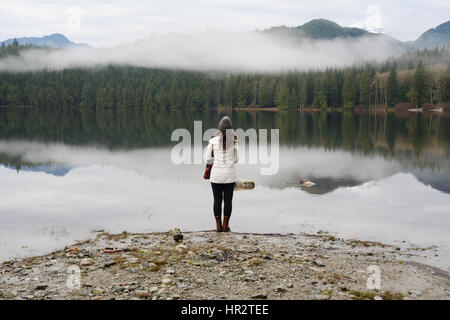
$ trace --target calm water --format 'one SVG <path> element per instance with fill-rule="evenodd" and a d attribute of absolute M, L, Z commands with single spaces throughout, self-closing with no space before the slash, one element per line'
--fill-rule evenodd
<path fill-rule="evenodd" d="M 159 112 L 122 110 L 97 112 L 70 110 L 0 109 L 0 261 L 16 256 L 44 253 L 90 236 L 91 230 L 102 229 L 112 232 L 164 231 L 176 227 L 186 230 L 213 229 L 212 196 L 209 184 L 202 179 L 203 165 L 173 165 L 170 156 L 172 148 L 176 143 L 170 141 L 171 132 L 178 127 L 193 130 L 194 120 L 203 120 L 203 129 L 214 128 L 221 114 L 214 111 L 190 114 L 181 111 Z M 341 236 L 394 243 L 404 248 L 437 246 L 424 251 L 412 251 L 426 257 L 426 262 L 448 270 L 450 260 L 450 118 L 437 116 L 381 114 L 272 112 L 251 113 L 242 111 L 231 114 L 235 128 L 280 128 L 280 170 L 276 176 L 261 176 L 259 165 L 238 165 L 238 177 L 255 180 L 257 186 L 253 191 L 236 191 L 232 220 L 232 230 L 246 232 L 315 232 L 322 230 Z M 303 189 L 298 183 L 299 178 L 307 178 L 318 185 Z"/>

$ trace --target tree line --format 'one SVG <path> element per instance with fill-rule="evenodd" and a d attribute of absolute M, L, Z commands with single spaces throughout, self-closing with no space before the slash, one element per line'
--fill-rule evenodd
<path fill-rule="evenodd" d="M 390 59 L 383 63 L 373 63 L 345 68 L 329 68 L 325 70 L 297 71 L 263 74 L 212 72 L 202 72 L 122 66 L 109 66 L 93 68 L 77 68 L 54 71 L 47 70 L 43 71 L 19 73 L 0 72 L 0 105 L 13 106 L 58 107 L 105 108 L 148 108 L 158 110 L 168 108 L 194 110 L 220 106 L 247 108 L 258 107 L 277 107 L 281 109 L 290 109 L 310 107 L 323 109 L 342 108 L 349 110 L 358 105 L 392 107 L 399 103 L 408 102 L 418 107 L 426 103 L 437 104 L 450 102 L 450 49 L 446 47 L 439 50 L 424 50 L 395 59 Z M 19 46 L 16 42 L 11 45 L 0 47 L 0 57 L 15 54 L 30 47 Z M 428 65 L 437 61 L 447 61 L 448 66 L 438 65 Z"/>

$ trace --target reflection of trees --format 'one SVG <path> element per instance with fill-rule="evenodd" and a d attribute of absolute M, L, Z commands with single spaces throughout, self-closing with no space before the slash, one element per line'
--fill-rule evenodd
<path fill-rule="evenodd" d="M 319 143 L 323 145 L 327 144 L 328 140 L 328 135 L 329 137 L 327 130 L 328 129 L 327 125 L 328 113 L 323 111 L 319 113 L 318 128 L 319 126 Z"/>
<path fill-rule="evenodd" d="M 202 120 L 204 130 L 217 127 L 219 119 L 227 113 L 209 109 L 196 112 L 188 112 L 163 109 L 157 112 L 149 108 L 142 109 L 113 109 L 103 108 L 95 111 L 87 109 L 35 109 L 13 108 L 11 109 L 0 109 L 0 139 L 31 139 L 40 141 L 59 142 L 78 145 L 87 144 L 97 144 L 113 148 L 138 148 L 156 146 L 169 146 L 173 144 L 169 139 L 173 130 L 179 128 L 186 128 L 192 132 L 194 120 Z M 235 128 L 280 129 L 280 143 L 286 145 L 319 146 L 329 149 L 343 149 L 368 153 L 377 152 L 393 155 L 396 148 L 412 146 L 416 155 L 420 155 L 427 144 L 444 147 L 447 157 L 450 158 L 450 119 L 436 117 L 424 119 L 422 115 L 417 114 L 405 119 L 397 117 L 391 113 L 381 117 L 366 113 L 361 115 L 350 112 L 334 112 L 300 113 L 296 111 L 268 112 L 258 112 L 234 111 L 230 114 Z"/>
<path fill-rule="evenodd" d="M 438 119 L 439 123 L 438 140 L 443 142 L 442 143 L 444 148 L 445 154 L 447 159 L 450 159 L 450 126 L 448 122 L 445 126 L 443 119 Z"/>
<path fill-rule="evenodd" d="M 386 117 L 385 131 L 385 135 L 388 148 L 390 154 L 393 155 L 395 150 L 395 144 L 396 140 L 397 128 L 396 118 L 393 114 L 389 113 L 388 113 Z"/>
<path fill-rule="evenodd" d="M 343 144 L 344 147 L 349 149 L 353 149 L 355 142 L 356 130 L 355 117 L 354 113 L 348 111 L 343 113 L 343 117 L 341 129 L 342 130 Z"/>
<path fill-rule="evenodd" d="M 364 153 L 369 153 L 373 150 L 374 146 L 369 129 L 370 121 L 370 117 L 367 113 L 359 117 L 359 128 L 358 141 L 361 148 Z"/>
<path fill-rule="evenodd" d="M 416 114 L 407 120 L 406 126 L 408 130 L 408 133 L 410 137 L 410 141 L 414 149 L 416 156 L 419 157 L 423 150 L 426 144 L 427 140 L 427 133 L 424 127 L 424 123 L 421 114 Z"/>

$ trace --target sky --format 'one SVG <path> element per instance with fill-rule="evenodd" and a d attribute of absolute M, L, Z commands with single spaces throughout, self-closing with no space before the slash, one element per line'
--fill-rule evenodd
<path fill-rule="evenodd" d="M 153 0 L 149 1 L 129 0 L 96 1 L 78 0 L 73 1 L 55 0 L 1 0 L 0 5 L 0 40 L 17 37 L 30 36 L 40 36 L 56 33 L 62 33 L 75 42 L 87 43 L 95 47 L 112 47 L 119 44 L 129 43 L 155 35 L 162 35 L 174 33 L 185 33 L 209 30 L 238 31 L 250 31 L 280 25 L 297 26 L 316 18 L 323 18 L 332 20 L 344 26 L 356 26 L 385 32 L 402 41 L 415 40 L 425 31 L 449 20 L 450 4 L 449 0 L 385 0 L 381 1 L 351 0 L 317 0 L 311 1 L 289 0 L 195 0 L 191 1 L 179 0 Z"/>

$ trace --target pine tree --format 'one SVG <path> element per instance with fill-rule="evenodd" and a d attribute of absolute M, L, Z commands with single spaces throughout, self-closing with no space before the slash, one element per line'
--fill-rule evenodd
<path fill-rule="evenodd" d="M 415 103 L 417 107 L 421 107 L 427 99 L 427 74 L 424 66 L 422 62 L 420 62 L 416 69 L 416 70 L 413 77 L 413 91 L 415 91 L 410 94 L 410 96 L 415 98 Z"/>
<path fill-rule="evenodd" d="M 443 100 L 446 102 L 450 102 L 450 63 L 449 63 L 445 74 L 443 80 L 443 89 L 442 91 L 443 95 Z"/>
<path fill-rule="evenodd" d="M 329 82 L 328 77 L 326 73 L 325 72 L 322 76 L 320 83 L 320 88 L 318 96 L 319 103 L 320 107 L 322 110 L 326 110 L 328 108 L 329 104 Z"/>
<path fill-rule="evenodd" d="M 306 95 L 305 99 L 306 101 L 306 106 L 312 105 L 314 98 L 314 74 L 311 72 L 309 72 L 306 78 Z"/>
<path fill-rule="evenodd" d="M 396 68 L 396 67 L 395 63 L 390 72 L 387 83 L 386 91 L 387 105 L 390 107 L 394 106 L 397 103 L 398 99 L 398 90 L 399 92 L 398 86 L 398 82 Z"/>
<path fill-rule="evenodd" d="M 370 106 L 371 102 L 371 91 L 372 75 L 370 69 L 366 68 L 362 74 L 361 77 L 361 85 L 360 83 L 361 91 L 361 101 L 364 106 Z"/>
<path fill-rule="evenodd" d="M 237 93 L 237 103 L 238 107 L 244 108 L 248 106 L 249 102 L 249 93 L 248 82 L 246 76 L 241 76 L 239 82 Z"/>
<path fill-rule="evenodd" d="M 272 107 L 274 103 L 273 98 L 271 83 L 271 80 L 267 77 L 263 76 L 259 81 L 258 100 L 258 106 L 261 107 Z"/>
<path fill-rule="evenodd" d="M 230 106 L 231 107 L 235 105 L 235 101 L 236 99 L 235 94 L 235 90 L 234 85 L 235 87 L 235 78 L 233 75 L 229 75 L 225 83 L 224 90 L 224 102 L 226 106 Z"/>
<path fill-rule="evenodd" d="M 84 85 L 82 89 L 81 96 L 81 100 L 80 107 L 83 108 L 93 108 L 95 105 L 95 91 L 90 81 L 89 81 L 84 84 Z"/>
<path fill-rule="evenodd" d="M 140 85 L 136 90 L 135 95 L 135 100 L 134 104 L 135 108 L 142 108 L 143 106 L 143 89 Z"/>
<path fill-rule="evenodd" d="M 342 87 L 343 107 L 347 110 L 352 109 L 356 102 L 356 96 L 357 92 L 355 76 L 353 71 L 352 70 L 348 70 L 345 74 L 344 78 L 343 89 Z"/>
<path fill-rule="evenodd" d="M 289 107 L 289 89 L 288 84 L 285 78 L 283 78 L 278 82 L 275 99 L 276 106 L 280 108 L 281 109 L 288 109 Z"/>

